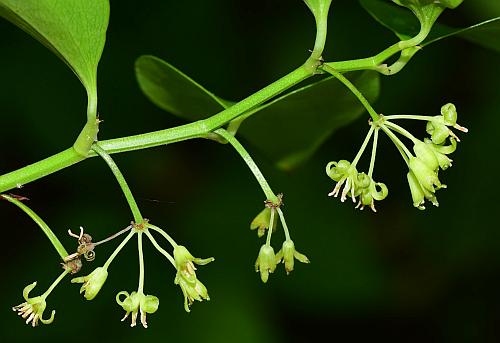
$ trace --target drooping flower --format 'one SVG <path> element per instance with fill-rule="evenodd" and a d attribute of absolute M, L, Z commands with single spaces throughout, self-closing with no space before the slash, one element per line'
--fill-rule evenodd
<path fill-rule="evenodd" d="M 71 280 L 72 283 L 83 283 L 80 289 L 80 293 L 85 292 L 84 296 L 87 300 L 91 300 L 95 298 L 105 282 L 107 278 L 108 274 L 107 269 L 103 267 L 98 267 L 90 274 L 86 276 L 78 277 Z"/>
<path fill-rule="evenodd" d="M 196 268 L 193 263 L 200 265 L 205 265 L 215 260 L 213 257 L 204 259 L 193 257 L 189 251 L 183 246 L 179 245 L 174 248 L 174 258 L 177 271 L 174 283 L 180 286 L 184 297 L 184 307 L 186 312 L 190 312 L 190 307 L 196 299 L 197 301 L 210 300 L 206 287 L 197 279 L 196 272 Z"/>
<path fill-rule="evenodd" d="M 383 183 L 375 182 L 371 177 L 364 173 L 359 173 L 356 184 L 356 197 L 360 196 L 356 208 L 363 210 L 365 206 L 369 206 L 373 212 L 377 212 L 375 206 L 375 200 L 380 201 L 386 198 L 388 194 L 388 190 L 387 186 Z"/>
<path fill-rule="evenodd" d="M 337 197 L 340 193 L 340 191 L 343 185 L 344 185 L 341 195 L 341 201 L 344 202 L 347 198 L 348 194 L 351 194 L 351 198 L 354 203 L 355 201 L 355 184 L 357 177 L 358 173 L 355 167 L 349 161 L 345 160 L 340 160 L 339 162 L 333 161 L 329 163 L 326 167 L 326 172 L 329 177 L 337 183 L 333 190 L 327 195 Z"/>
<path fill-rule="evenodd" d="M 130 294 L 125 291 L 120 291 L 116 296 L 116 301 L 126 312 L 125 316 L 120 320 L 122 321 L 126 320 L 131 312 L 131 327 L 135 327 L 136 325 L 138 313 L 141 312 L 140 321 L 144 328 L 148 327 L 146 318 L 146 314 L 151 314 L 156 312 L 159 306 L 159 300 L 156 296 L 150 295 L 145 295 L 141 292 L 135 292 L 135 291 Z M 125 295 L 125 299 L 121 300 L 121 296 Z"/>
<path fill-rule="evenodd" d="M 277 263 L 282 261 L 285 265 L 285 270 L 288 275 L 294 268 L 294 261 L 296 258 L 299 262 L 306 263 L 310 263 L 309 259 L 305 255 L 298 252 L 295 248 L 294 242 L 290 238 L 284 241 L 281 249 L 277 253 L 275 258 Z"/>
<path fill-rule="evenodd" d="M 270 207 L 266 207 L 253 219 L 250 225 L 250 229 L 253 230 L 257 230 L 257 233 L 259 237 L 260 237 L 264 236 L 265 232 L 269 227 L 271 218 L 271 209 Z M 275 222 L 273 226 L 273 231 L 276 231 L 276 222 L 277 218 L 275 218 Z"/>
<path fill-rule="evenodd" d="M 274 272 L 276 268 L 277 262 L 276 256 L 274 250 L 272 246 L 264 244 L 260 249 L 257 260 L 256 259 L 255 266 L 256 272 L 260 272 L 261 279 L 265 284 L 268 280 L 269 274 Z"/>
<path fill-rule="evenodd" d="M 32 327 L 37 326 L 39 321 L 44 324 L 48 324 L 52 323 L 55 317 L 55 310 L 53 310 L 49 319 L 43 319 L 43 313 L 46 307 L 46 302 L 44 296 L 38 296 L 33 298 L 29 298 L 29 294 L 36 286 L 38 282 L 34 282 L 24 288 L 23 292 L 23 296 L 26 301 L 19 305 L 12 307 L 13 311 L 17 312 L 19 316 L 26 320 L 26 325 L 31 323 Z"/>

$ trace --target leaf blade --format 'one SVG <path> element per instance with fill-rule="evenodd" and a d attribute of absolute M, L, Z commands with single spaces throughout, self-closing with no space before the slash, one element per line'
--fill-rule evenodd
<path fill-rule="evenodd" d="M 89 95 L 95 96 L 97 85 L 97 67 L 104 48 L 109 17 L 109 0 L 25 0 L 21 1 L 11 0 L 0 0 L 0 15 L 25 31 L 51 50 L 68 65 L 80 80 Z"/>

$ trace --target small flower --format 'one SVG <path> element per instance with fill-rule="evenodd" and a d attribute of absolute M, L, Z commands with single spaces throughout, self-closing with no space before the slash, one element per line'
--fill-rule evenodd
<path fill-rule="evenodd" d="M 451 145 L 437 145 L 433 143 L 430 139 L 425 139 L 424 141 L 432 150 L 436 157 L 438 161 L 439 166 L 442 170 L 446 170 L 448 168 L 452 166 L 453 160 L 448 157 L 447 155 L 452 153 L 456 150 L 457 142 L 454 138 L 450 138 Z"/>
<path fill-rule="evenodd" d="M 32 327 L 38 326 L 38 321 L 40 321 L 44 324 L 49 324 L 53 322 L 55 315 L 55 310 L 53 310 L 49 319 L 43 319 L 43 313 L 46 307 L 46 302 L 44 296 L 38 296 L 33 298 L 29 298 L 29 292 L 36 287 L 37 281 L 24 288 L 23 292 L 23 296 L 26 301 L 23 303 L 12 308 L 14 312 L 17 311 L 19 316 L 26 320 L 26 325 L 31 323 Z"/>
<path fill-rule="evenodd" d="M 425 210 L 424 204 L 426 199 L 430 201 L 436 207 L 440 206 L 434 193 L 428 191 L 428 190 L 424 189 L 415 175 L 412 171 L 409 171 L 407 175 L 408 182 L 409 184 L 413 202 L 413 206 L 421 210 Z"/>
<path fill-rule="evenodd" d="M 270 207 L 266 207 L 253 219 L 250 225 L 250 229 L 253 230 L 257 229 L 257 233 L 259 237 L 260 237 L 264 236 L 266 229 L 268 229 L 270 224 L 271 216 L 271 209 Z M 277 218 L 275 218 L 275 222 L 273 226 L 273 233 L 276 229 L 276 222 Z"/>
<path fill-rule="evenodd" d="M 258 257 L 255 263 L 256 272 L 260 271 L 261 279 L 265 284 L 269 278 L 269 273 L 273 273 L 276 269 L 277 261 L 274 251 L 273 247 L 264 243 L 260 249 Z"/>
<path fill-rule="evenodd" d="M 341 195 L 341 201 L 344 202 L 347 198 L 347 196 L 350 192 L 352 201 L 355 202 L 355 182 L 357 178 L 358 173 L 355 167 L 348 161 L 344 160 L 340 160 L 339 162 L 332 161 L 327 165 L 326 170 L 327 175 L 333 180 L 337 182 L 337 183 L 333 190 L 327 195 L 336 197 L 338 196 L 343 184 L 344 186 Z"/>
<path fill-rule="evenodd" d="M 294 260 L 296 259 L 303 263 L 310 263 L 309 259 L 305 255 L 298 252 L 295 248 L 294 242 L 290 238 L 283 243 L 282 248 L 278 252 L 275 257 L 276 263 L 283 261 L 285 265 L 285 270 L 288 275 L 294 268 Z"/>
<path fill-rule="evenodd" d="M 83 283 L 80 289 L 80 293 L 85 292 L 84 297 L 88 300 L 94 299 L 102 287 L 106 280 L 108 275 L 107 269 L 103 267 L 98 267 L 90 274 L 86 276 L 80 277 L 75 278 L 71 280 L 71 283 Z"/>
<path fill-rule="evenodd" d="M 205 265 L 215 260 L 212 258 L 202 259 L 193 257 L 190 253 L 184 246 L 179 245 L 174 248 L 174 258 L 177 270 L 177 273 L 174 282 L 175 284 L 180 286 L 184 297 L 184 307 L 186 312 L 190 312 L 190 306 L 193 304 L 194 300 L 200 301 L 205 300 L 210 300 L 207 289 L 197 278 L 195 271 L 196 269 L 193 262 L 199 265 Z"/>
<path fill-rule="evenodd" d="M 467 133 L 468 129 L 457 124 L 457 111 L 455 106 L 452 103 L 442 106 L 440 116 L 435 116 L 434 119 L 428 122 L 426 127 L 427 133 L 431 135 L 432 142 L 435 144 L 443 144 L 449 136 L 453 137 L 456 141 L 460 142 L 460 139 L 456 136 L 454 132 L 448 128 L 450 126 L 462 132 Z"/>
<path fill-rule="evenodd" d="M 132 292 L 129 296 L 129 293 L 125 291 L 120 291 L 116 296 L 116 301 L 126 312 L 125 316 L 120 320 L 122 321 L 126 320 L 130 313 L 132 313 L 131 320 L 131 327 L 135 327 L 139 310 L 141 314 L 140 320 L 144 328 L 148 327 L 146 319 L 146 314 L 151 314 L 156 312 L 159 306 L 159 300 L 156 296 L 150 295 L 145 295 L 141 292 Z M 125 299 L 123 301 L 119 298 L 123 295 L 125 295 Z"/>
<path fill-rule="evenodd" d="M 356 196 L 359 196 L 358 204 L 357 204 L 356 208 L 363 210 L 365 206 L 370 206 L 373 212 L 377 212 L 375 206 L 375 200 L 380 201 L 386 198 L 388 194 L 388 190 L 387 186 L 383 183 L 378 182 L 374 182 L 372 178 L 364 173 L 359 173 L 356 184 Z"/>
<path fill-rule="evenodd" d="M 436 189 L 446 188 L 446 185 L 441 184 L 438 177 L 437 171 L 430 169 L 421 159 L 412 156 L 409 160 L 409 165 L 410 171 L 412 171 L 418 181 L 423 189 L 429 191 L 427 192 L 435 193 Z"/>

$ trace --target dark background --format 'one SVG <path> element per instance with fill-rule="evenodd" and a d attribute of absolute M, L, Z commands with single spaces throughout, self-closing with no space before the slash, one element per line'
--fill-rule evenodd
<path fill-rule="evenodd" d="M 216 256 L 216 262 L 198 269 L 198 277 L 207 285 L 212 301 L 193 305 L 190 315 L 183 311 L 181 291 L 173 283 L 175 269 L 146 242 L 146 293 L 157 295 L 162 303 L 157 313 L 149 316 L 150 329 L 134 328 L 119 321 L 123 313 L 113 298 L 119 290 L 135 290 L 138 276 L 135 243 L 129 244 L 110 267 L 110 276 L 96 300 L 88 302 L 78 295 L 79 287 L 66 280 L 49 296 L 46 317 L 53 308 L 58 309 L 53 325 L 28 328 L 10 309 L 23 301 L 21 291 L 29 282 L 39 281 L 32 294 L 41 294 L 59 273 L 58 256 L 35 225 L 13 205 L 0 202 L 1 236 L 0 342 L 31 341 L 152 341 L 160 339 L 189 342 L 305 342 L 322 333 L 325 341 L 444 342 L 500 342 L 500 237 L 497 223 L 498 181 L 498 110 L 500 63 L 499 55 L 454 38 L 425 49 L 398 75 L 382 79 L 383 92 L 375 107 L 382 113 L 437 114 L 441 105 L 452 100 L 459 108 L 459 122 L 471 130 L 453 157 L 455 166 L 440 177 L 450 188 L 437 194 L 442 207 L 421 212 L 412 207 L 404 163 L 384 135 L 380 147 L 375 175 L 389 186 L 390 196 L 378 205 L 379 213 L 357 212 L 352 206 L 326 197 L 334 183 L 324 175 L 324 165 L 331 160 L 353 159 L 366 131 L 366 116 L 335 134 L 305 166 L 291 173 L 276 171 L 262 153 L 251 149 L 274 189 L 285 193 L 287 219 L 298 249 L 308 255 L 313 263 L 300 266 L 288 277 L 281 266 L 264 286 L 252 268 L 261 242 L 248 228 L 250 220 L 261 208 L 264 197 L 250 172 L 231 148 L 206 141 L 195 141 L 115 156 L 134 192 L 145 216 L 166 230 L 199 257 Z M 99 137 L 105 139 L 170 127 L 183 122 L 151 105 L 136 85 L 133 62 L 140 54 L 153 54 L 165 59 L 220 96 L 237 101 L 272 82 L 305 61 L 314 39 L 313 19 L 301 1 L 152 1 L 143 2 L 113 1 L 107 44 L 99 68 L 99 112 L 104 120 Z M 17 28 L 2 19 L 0 46 L 0 174 L 10 171 L 70 147 L 83 124 L 86 106 L 84 90 L 69 69 L 48 50 Z M 68 227 L 76 231 L 81 224 L 98 241 L 130 223 L 131 214 L 109 170 L 100 159 L 91 159 L 28 185 L 16 192 L 32 199 L 28 204 L 48 222 L 69 251 L 76 248 L 75 241 L 66 235 Z M 393 34 L 375 22 L 355 1 L 339 0 L 332 5 L 329 37 L 324 55 L 327 61 L 370 56 L 396 41 Z M 470 0 L 442 17 L 445 23 L 465 25 L 500 15 L 500 3 L 488 0 Z M 83 267 L 82 275 L 103 264 L 116 242 L 98 249 L 96 261 Z M 275 249 L 281 245 L 281 231 L 273 238 Z M 424 126 L 414 125 L 418 137 L 424 136 Z"/>

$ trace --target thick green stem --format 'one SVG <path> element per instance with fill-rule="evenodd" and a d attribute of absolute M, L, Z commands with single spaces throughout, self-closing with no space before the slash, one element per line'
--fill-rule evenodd
<path fill-rule="evenodd" d="M 0 193 L 15 188 L 19 188 L 26 184 L 35 180 L 41 178 L 68 167 L 85 159 L 86 158 L 76 152 L 73 147 L 72 147 L 61 152 L 40 161 L 14 171 L 0 176 Z"/>
<path fill-rule="evenodd" d="M 230 134 L 224 129 L 219 129 L 215 131 L 215 132 L 228 141 L 239 154 L 245 162 L 251 171 L 254 175 L 266 196 L 267 200 L 271 201 L 274 204 L 279 205 L 279 199 L 272 190 L 270 186 L 266 180 L 264 176 L 250 155 L 246 150 L 239 142 L 235 137 Z"/>
<path fill-rule="evenodd" d="M 95 152 L 101 156 L 108 165 L 115 177 L 128 203 L 134 218 L 135 223 L 139 224 L 143 222 L 143 218 L 140 212 L 139 208 L 127 183 L 121 172 L 118 167 L 109 154 L 96 143 L 91 147 Z"/>
<path fill-rule="evenodd" d="M 374 121 L 376 121 L 379 119 L 379 115 L 377 113 L 373 108 L 369 102 L 359 90 L 345 77 L 339 72 L 330 66 L 328 65 L 323 65 L 321 68 L 335 77 L 340 81 L 355 95 L 365 108 L 368 112 Z"/>
<path fill-rule="evenodd" d="M 0 197 L 14 204 L 27 214 L 42 230 L 47 237 L 50 241 L 62 259 L 63 259 L 69 255 L 66 250 L 62 244 L 50 228 L 36 213 L 23 203 L 17 199 L 9 195 L 1 194 Z"/>

